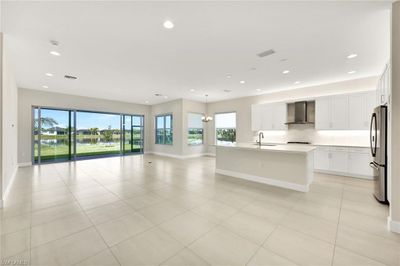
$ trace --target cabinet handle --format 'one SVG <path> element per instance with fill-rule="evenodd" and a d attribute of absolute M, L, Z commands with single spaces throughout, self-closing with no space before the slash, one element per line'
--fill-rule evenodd
<path fill-rule="evenodd" d="M 381 95 L 381 103 L 384 103 L 384 95 Z"/>

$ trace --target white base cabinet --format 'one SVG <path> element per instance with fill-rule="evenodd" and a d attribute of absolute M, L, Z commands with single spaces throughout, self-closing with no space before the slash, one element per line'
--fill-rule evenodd
<path fill-rule="evenodd" d="M 369 148 L 340 147 L 330 146 L 317 146 L 314 157 L 314 167 L 315 171 L 348 176 L 371 179 L 373 178 L 373 171 L 369 164 L 372 160 L 370 153 Z"/>

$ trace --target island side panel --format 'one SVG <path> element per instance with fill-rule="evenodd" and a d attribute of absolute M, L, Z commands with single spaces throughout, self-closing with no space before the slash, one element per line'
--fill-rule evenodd
<path fill-rule="evenodd" d="M 222 174 L 254 181 L 304 192 L 308 192 L 309 186 L 313 179 L 313 152 L 295 153 L 261 150 L 255 150 L 243 149 L 232 147 L 223 147 L 219 146 L 216 150 L 216 172 Z"/>

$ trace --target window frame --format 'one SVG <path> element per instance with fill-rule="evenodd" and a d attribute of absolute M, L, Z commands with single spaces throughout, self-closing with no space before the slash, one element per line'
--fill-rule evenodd
<path fill-rule="evenodd" d="M 154 126 L 155 132 L 154 130 L 155 142 L 153 142 L 157 145 L 170 145 L 172 146 L 174 141 L 173 140 L 173 135 L 174 137 L 173 130 L 173 114 L 171 113 L 167 113 L 165 114 L 161 114 L 155 115 L 155 128 Z M 159 128 L 162 129 L 163 129 L 163 139 L 162 143 L 158 143 L 157 140 L 157 135 L 158 125 L 157 127 L 158 122 L 158 118 L 161 118 L 159 117 L 163 118 L 163 128 Z M 170 129 L 172 137 L 172 139 L 171 143 L 166 143 L 166 135 L 167 137 L 166 131 L 168 129 Z M 170 128 L 167 128 L 166 125 L 166 119 L 169 115 L 171 121 L 170 124 Z"/>
<path fill-rule="evenodd" d="M 218 145 L 217 133 L 217 129 L 219 129 L 216 124 L 217 118 L 216 120 L 217 115 L 225 114 L 229 114 L 234 113 L 235 115 L 235 127 L 229 128 L 219 128 L 222 129 L 235 129 L 235 141 L 231 142 L 232 143 L 236 143 L 237 141 L 237 112 L 235 111 L 225 111 L 227 112 L 222 112 L 214 113 L 214 139 L 215 145 Z"/>
<path fill-rule="evenodd" d="M 197 128 L 189 127 L 189 125 L 187 127 L 187 145 L 190 146 L 197 146 L 204 145 L 204 134 L 205 130 L 204 129 L 204 124 L 201 128 Z M 192 129 L 198 130 L 201 129 L 201 133 L 202 137 L 201 139 L 201 143 L 192 143 L 194 144 L 189 143 L 189 131 Z M 189 114 L 200 115 L 200 116 L 204 116 L 204 114 L 202 113 L 192 112 L 188 112 L 187 120 L 188 124 L 189 124 Z"/>

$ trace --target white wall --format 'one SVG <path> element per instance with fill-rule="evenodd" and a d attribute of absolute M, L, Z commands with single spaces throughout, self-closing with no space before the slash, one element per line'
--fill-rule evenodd
<path fill-rule="evenodd" d="M 24 164 L 31 162 L 31 155 L 32 149 L 31 138 L 32 130 L 31 126 L 32 106 L 39 106 L 61 108 L 107 112 L 131 114 L 144 115 L 145 117 L 145 151 L 147 150 L 150 144 L 150 127 L 147 125 L 151 125 L 150 114 L 150 106 L 123 102 L 114 101 L 85 97 L 54 93 L 35 90 L 23 89 L 19 88 L 18 111 L 18 123 L 19 127 L 18 136 L 18 163 Z"/>
<path fill-rule="evenodd" d="M 167 154 L 173 156 L 181 157 L 182 145 L 182 118 L 183 106 L 182 99 L 178 99 L 164 103 L 158 104 L 151 106 L 151 123 L 150 121 L 151 129 L 150 140 L 151 142 L 150 147 L 150 151 L 154 153 L 163 154 Z M 173 130 L 173 145 L 155 144 L 155 116 L 163 114 L 172 114 L 173 118 L 172 124 Z"/>
<path fill-rule="evenodd" d="M 366 78 L 340 82 L 316 86 L 302 88 L 293 90 L 277 92 L 255 96 L 223 101 L 209 103 L 208 108 L 209 113 L 211 114 L 236 111 L 237 142 L 253 142 L 257 133 L 251 130 L 251 105 L 256 104 L 272 102 L 287 101 L 299 99 L 305 99 L 322 96 L 345 93 L 372 90 L 376 88 L 378 77 L 375 76 Z M 215 144 L 215 127 L 213 121 L 209 126 L 208 135 L 209 145 Z M 215 151 L 214 146 L 209 146 L 209 152 L 214 153 Z M 360 137 L 367 140 L 364 133 L 360 133 Z M 323 137 L 319 136 L 319 141 L 324 141 Z M 286 135 L 281 139 L 285 140 L 289 137 Z M 265 143 L 269 141 L 268 139 L 264 139 Z M 356 135 L 353 139 L 357 139 Z M 288 135 L 288 132 L 283 133 Z"/>
<path fill-rule="evenodd" d="M 396 1 L 393 5 L 392 10 L 392 23 L 391 46 L 392 83 L 391 87 L 392 89 L 389 118 L 390 128 L 390 146 L 389 161 L 390 167 L 389 178 L 391 178 L 391 190 L 389 228 L 393 231 L 400 233 L 400 167 L 398 163 L 400 160 L 400 48 L 400 1 Z"/>
<path fill-rule="evenodd" d="M 191 101 L 183 99 L 177 99 L 179 100 L 170 101 L 165 103 L 153 105 L 151 108 L 151 137 L 150 135 L 151 143 L 150 147 L 151 152 L 158 154 L 163 154 L 178 157 L 180 158 L 200 155 L 206 152 L 207 148 L 206 144 L 194 146 L 188 145 L 187 140 L 187 115 L 189 112 L 198 113 L 205 113 L 206 109 L 206 104 L 199 102 Z M 155 144 L 155 135 L 154 131 L 155 127 L 155 115 L 172 114 L 173 116 L 173 144 L 169 145 Z"/>
<path fill-rule="evenodd" d="M 1 102 L 1 143 L 2 141 L 1 150 L 1 170 L 2 186 L 1 184 L 2 192 L 2 201 L 7 197 L 7 192 L 17 169 L 17 148 L 18 144 L 17 137 L 18 129 L 17 131 L 18 107 L 18 89 L 12 72 L 11 61 L 7 52 L 7 36 L 1 36 L 3 43 L 1 51 L 2 55 L 2 63 Z"/>

